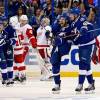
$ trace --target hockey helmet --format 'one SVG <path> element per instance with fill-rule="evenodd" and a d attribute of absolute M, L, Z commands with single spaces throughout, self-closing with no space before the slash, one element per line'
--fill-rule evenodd
<path fill-rule="evenodd" d="M 79 8 L 72 8 L 70 11 L 70 13 L 76 15 L 80 15 L 81 12 Z"/>
<path fill-rule="evenodd" d="M 20 20 L 24 20 L 28 21 L 28 19 L 27 15 L 22 15 L 20 18 Z"/>
<path fill-rule="evenodd" d="M 50 24 L 50 22 L 49 18 L 46 17 L 41 20 L 41 24 L 42 26 L 46 26 Z"/>

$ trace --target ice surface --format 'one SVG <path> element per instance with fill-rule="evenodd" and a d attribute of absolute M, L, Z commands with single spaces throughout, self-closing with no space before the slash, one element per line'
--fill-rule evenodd
<path fill-rule="evenodd" d="M 24 84 L 17 83 L 12 86 L 14 87 L 6 87 L 2 86 L 1 82 L 0 85 L 0 100 L 100 100 L 100 78 L 95 78 L 96 82 L 96 90 L 94 94 L 85 94 L 84 91 L 80 94 L 76 94 L 74 90 L 77 85 L 77 78 L 62 78 L 62 79 L 61 93 L 59 94 L 52 94 L 51 90 L 54 84 L 51 80 L 51 82 L 49 81 L 43 82 L 45 81 L 39 81 L 39 78 L 30 78 L 32 79 L 28 79 L 26 83 Z M 87 83 L 85 83 L 84 87 L 87 87 Z"/>

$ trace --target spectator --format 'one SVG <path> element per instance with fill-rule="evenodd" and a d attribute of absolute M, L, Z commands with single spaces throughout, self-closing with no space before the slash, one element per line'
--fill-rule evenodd
<path fill-rule="evenodd" d="M 36 11 L 35 15 L 33 15 L 30 19 L 30 24 L 33 28 L 36 34 L 36 31 L 39 26 L 40 26 L 40 22 L 43 17 L 44 17 L 44 14 L 43 9 L 42 11 L 39 7 Z M 35 34 L 35 36 L 36 36 L 36 35 Z"/>
<path fill-rule="evenodd" d="M 15 11 L 17 14 L 18 8 L 22 7 L 22 8 L 24 12 L 24 14 L 26 14 L 27 8 L 27 7 L 23 1 L 21 0 L 17 0 L 15 4 Z"/>

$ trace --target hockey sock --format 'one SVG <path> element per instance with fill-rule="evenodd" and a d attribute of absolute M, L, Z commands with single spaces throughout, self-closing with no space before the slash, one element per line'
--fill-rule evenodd
<path fill-rule="evenodd" d="M 7 73 L 2 73 L 2 79 L 4 80 L 8 80 L 8 78 Z"/>
<path fill-rule="evenodd" d="M 91 75 L 87 75 L 87 79 L 89 84 L 92 84 L 94 82 L 92 73 Z"/>
<path fill-rule="evenodd" d="M 55 84 L 59 84 L 59 86 L 61 81 L 60 80 L 60 75 L 56 75 L 58 76 L 54 76 L 54 78 Z"/>
<path fill-rule="evenodd" d="M 79 75 L 79 84 L 83 84 L 85 80 L 85 75 Z"/>
<path fill-rule="evenodd" d="M 15 77 L 17 74 L 18 76 L 18 67 L 16 66 L 13 67 Z"/>
<path fill-rule="evenodd" d="M 13 77 L 13 67 L 11 66 L 9 67 L 7 67 L 7 69 L 8 79 L 12 79 Z"/>
<path fill-rule="evenodd" d="M 9 71 L 8 74 L 8 78 L 11 79 L 13 78 L 13 71 Z"/>
<path fill-rule="evenodd" d="M 23 76 L 21 75 L 26 75 L 26 66 L 21 66 L 18 68 L 19 72 L 19 77 Z"/>

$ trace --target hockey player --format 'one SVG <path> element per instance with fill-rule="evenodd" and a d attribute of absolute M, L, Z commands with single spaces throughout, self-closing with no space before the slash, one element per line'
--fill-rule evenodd
<path fill-rule="evenodd" d="M 15 31 L 12 27 L 11 25 L 7 25 L 4 29 L 1 23 L 0 28 L 0 63 L 2 78 L 2 84 L 6 84 L 7 86 L 14 83 L 13 80 L 13 46 L 16 42 L 16 35 Z"/>
<path fill-rule="evenodd" d="M 41 76 L 40 80 L 42 81 L 49 80 L 50 79 L 52 75 L 52 71 L 50 70 L 52 69 L 51 66 L 53 65 L 50 64 L 49 55 L 47 51 L 50 47 L 50 45 L 48 43 L 48 35 L 51 34 L 52 28 L 51 30 L 50 24 L 50 20 L 47 18 L 43 18 L 41 21 L 41 25 L 40 26 L 37 30 L 37 48 L 39 52 L 38 58 L 39 62 L 39 64 L 41 71 Z"/>
<path fill-rule="evenodd" d="M 97 49 L 97 53 L 96 51 L 97 55 L 99 65 L 100 63 L 100 34 L 99 36 L 97 36 L 96 41 Z"/>
<path fill-rule="evenodd" d="M 70 35 L 71 31 L 71 29 L 69 25 L 69 19 L 68 21 L 67 17 L 63 16 L 61 16 L 58 22 L 53 25 L 52 28 L 53 32 L 52 30 L 54 36 L 53 47 L 52 53 L 51 54 L 51 58 L 52 68 L 54 79 L 55 85 L 53 89 L 52 90 L 53 93 L 59 93 L 60 91 L 60 86 L 61 82 L 60 75 L 60 71 L 61 57 L 68 54 L 70 50 L 72 42 L 71 44 L 71 42 L 68 36 Z"/>
<path fill-rule="evenodd" d="M 21 70 L 19 69 L 21 66 L 25 66 L 23 62 L 24 62 L 24 56 L 25 58 L 24 53 L 25 52 L 27 51 L 24 51 L 23 45 L 22 44 L 24 37 L 22 33 L 20 31 L 20 25 L 18 19 L 18 17 L 16 16 L 14 16 L 10 18 L 10 23 L 16 31 L 17 36 L 16 41 L 16 43 L 14 47 L 14 81 L 21 81 L 22 82 L 24 78 L 25 81 L 25 77 L 23 78 L 24 77 L 19 78 L 20 74 L 19 71 Z M 28 52 L 28 49 L 27 50 Z"/>
<path fill-rule="evenodd" d="M 96 39 L 96 46 L 95 53 L 93 55 L 92 60 L 94 64 L 100 64 L 100 35 L 98 35 Z"/>
<path fill-rule="evenodd" d="M 96 89 L 95 88 L 94 82 L 95 82 L 93 78 L 91 67 L 91 61 L 92 55 L 94 51 L 95 44 L 95 40 L 94 33 L 90 31 L 93 30 L 93 24 L 89 22 L 80 15 L 80 10 L 76 8 L 77 9 L 72 9 L 71 11 L 70 18 L 73 22 L 72 23 L 72 30 L 78 33 L 79 33 L 78 37 L 74 39 L 74 44 L 79 46 L 79 61 L 80 59 L 79 66 L 79 74 L 78 79 L 79 77 L 78 84 L 78 85 L 75 90 L 77 92 L 81 92 L 83 90 L 83 86 L 85 79 L 86 78 L 87 78 L 89 85 L 88 87 L 84 89 L 86 93 L 87 92 L 90 92 Z"/>
<path fill-rule="evenodd" d="M 19 25 L 20 23 L 19 28 L 18 26 L 16 30 L 17 32 L 17 40 L 16 45 L 14 49 L 14 60 L 15 64 L 14 69 L 16 73 L 15 78 L 15 80 L 19 80 L 20 82 L 24 82 L 26 79 L 26 74 L 25 70 L 26 72 L 26 67 L 24 63 L 26 55 L 27 55 L 29 48 L 30 43 L 34 49 L 35 47 L 36 49 L 36 40 L 34 36 L 32 31 L 32 27 L 28 24 L 28 19 L 26 15 L 22 15 L 20 18 L 20 22 Z"/>

